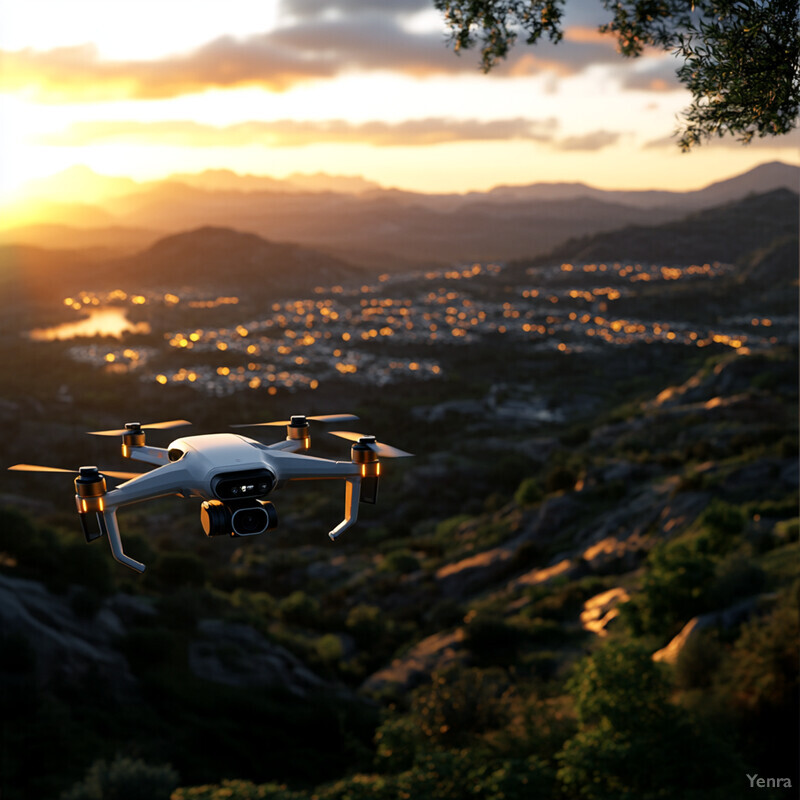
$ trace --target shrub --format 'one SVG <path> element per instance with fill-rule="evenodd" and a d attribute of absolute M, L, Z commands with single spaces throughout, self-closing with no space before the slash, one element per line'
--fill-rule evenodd
<path fill-rule="evenodd" d="M 660 636 L 674 635 L 687 620 L 707 609 L 707 590 L 714 576 L 715 563 L 698 539 L 690 542 L 679 541 L 662 544 L 652 550 L 647 560 L 641 591 L 621 607 L 621 616 L 636 635 L 653 634 Z"/>
<path fill-rule="evenodd" d="M 707 731 L 685 710 L 670 703 L 668 682 L 661 666 L 653 662 L 649 649 L 630 643 L 610 643 L 580 663 L 567 688 L 574 699 L 579 725 L 577 733 L 567 741 L 558 756 L 560 767 L 558 775 L 567 796 L 596 800 L 653 800 L 676 797 L 698 800 L 722 799 L 732 796 L 736 769 L 740 762 L 722 739 Z"/>
<path fill-rule="evenodd" d="M 515 493 L 514 498 L 516 503 L 520 506 L 525 507 L 534 505 L 543 499 L 544 493 L 540 481 L 534 477 L 528 477 L 523 479 Z"/>
<path fill-rule="evenodd" d="M 742 599 L 762 591 L 766 583 L 766 575 L 760 567 L 742 555 L 734 554 L 721 562 L 716 566 L 714 581 L 708 588 L 706 595 L 708 607 L 716 609 L 723 609 Z"/>
<path fill-rule="evenodd" d="M 701 515 L 699 521 L 701 525 L 707 532 L 707 541 L 711 552 L 723 554 L 729 552 L 738 544 L 738 537 L 743 533 L 745 522 L 745 516 L 741 509 L 716 499 L 709 504 Z"/>
<path fill-rule="evenodd" d="M 402 548 L 391 551 L 383 560 L 379 566 L 379 571 L 393 573 L 408 573 L 419 569 L 419 561 L 411 551 L 406 548 Z"/>
<path fill-rule="evenodd" d="M 143 761 L 118 756 L 109 764 L 104 760 L 97 761 L 90 767 L 83 781 L 74 785 L 72 789 L 61 795 L 61 800 L 168 800 L 179 781 L 178 774 L 168 765 L 157 766 L 148 764 Z"/>
<path fill-rule="evenodd" d="M 328 632 L 315 641 L 315 647 L 316 652 L 321 661 L 327 664 L 334 664 L 341 660 L 344 652 L 342 642 L 339 636 Z"/>
<path fill-rule="evenodd" d="M 319 602 L 313 597 L 300 590 L 296 590 L 279 602 L 279 608 L 281 615 L 286 621 L 305 626 L 313 627 L 319 623 L 320 617 L 320 609 Z"/>
<path fill-rule="evenodd" d="M 352 608 L 347 615 L 345 625 L 356 641 L 359 646 L 365 646 L 383 637 L 386 626 L 385 613 L 377 606 L 361 604 Z"/>

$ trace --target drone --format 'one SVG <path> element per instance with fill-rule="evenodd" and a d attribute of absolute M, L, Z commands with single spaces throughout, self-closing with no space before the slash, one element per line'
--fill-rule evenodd
<path fill-rule="evenodd" d="M 9 470 L 78 474 L 74 480 L 76 508 L 87 543 L 106 536 L 115 560 L 139 573 L 145 571 L 145 565 L 124 554 L 116 513 L 118 508 L 165 496 L 202 500 L 200 513 L 202 528 L 207 536 L 247 537 L 264 533 L 278 527 L 277 513 L 273 504 L 262 498 L 291 481 L 314 480 L 343 480 L 345 484 L 344 518 L 328 535 L 334 541 L 357 521 L 359 502 L 374 504 L 377 500 L 382 458 L 408 457 L 412 454 L 377 441 L 375 436 L 347 431 L 329 431 L 333 435 L 352 442 L 349 461 L 336 461 L 304 454 L 311 444 L 309 421 L 336 423 L 359 419 L 350 413 L 314 416 L 293 416 L 288 420 L 230 426 L 234 428 L 286 426 L 286 440 L 267 445 L 237 433 L 222 433 L 188 436 L 176 439 L 166 449 L 146 445 L 146 429 L 168 429 L 192 424 L 184 419 L 144 424 L 131 422 L 121 429 L 88 432 L 97 436 L 121 436 L 121 450 L 123 457 L 155 465 L 155 469 L 141 473 L 101 471 L 94 465 L 71 470 L 27 464 L 12 465 Z M 124 480 L 119 486 L 109 489 L 106 479 Z M 97 528 L 90 524 L 93 516 Z"/>

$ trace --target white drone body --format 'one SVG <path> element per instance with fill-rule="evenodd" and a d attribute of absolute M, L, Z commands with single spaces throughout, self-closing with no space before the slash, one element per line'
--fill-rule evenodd
<path fill-rule="evenodd" d="M 129 422 L 124 430 L 92 432 L 98 435 L 122 435 L 122 455 L 128 458 L 155 465 L 157 469 L 141 474 L 111 472 L 102 473 L 95 467 L 81 467 L 75 480 L 75 502 L 87 542 L 107 534 L 113 558 L 137 572 L 145 571 L 145 565 L 126 555 L 123 549 L 116 513 L 118 508 L 160 497 L 172 495 L 202 500 L 201 522 L 206 535 L 252 536 L 274 529 L 277 524 L 277 514 L 272 503 L 262 498 L 292 480 L 342 480 L 345 484 L 344 518 L 328 535 L 333 541 L 357 521 L 359 502 L 375 503 L 376 499 L 381 457 L 398 457 L 410 454 L 376 441 L 375 437 L 343 431 L 331 432 L 337 436 L 354 441 L 350 461 L 338 461 L 301 454 L 310 446 L 308 418 L 328 422 L 358 419 L 352 415 L 330 415 L 321 417 L 296 416 L 279 423 L 255 423 L 259 425 L 286 425 L 286 440 L 267 445 L 234 432 L 181 437 L 165 448 L 146 446 L 144 428 L 166 428 L 189 424 L 183 420 L 147 425 Z M 9 469 L 20 471 L 69 471 L 18 463 Z M 106 477 L 130 479 L 115 488 L 107 489 Z M 93 514 L 97 519 L 97 532 L 91 531 L 87 523 Z"/>

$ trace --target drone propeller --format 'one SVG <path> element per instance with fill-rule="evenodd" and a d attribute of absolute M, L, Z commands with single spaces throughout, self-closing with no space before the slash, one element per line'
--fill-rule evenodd
<path fill-rule="evenodd" d="M 408 457 L 413 455 L 413 454 L 383 443 L 376 441 L 375 437 L 360 433 L 345 431 L 329 431 L 331 435 L 361 444 L 366 446 L 380 457 L 391 458 Z"/>
<path fill-rule="evenodd" d="M 91 435 L 104 436 L 118 436 L 127 433 L 141 431 L 147 429 L 168 429 L 192 424 L 188 421 L 180 419 L 161 422 L 142 424 L 137 422 L 133 423 L 128 423 L 125 428 L 110 430 L 87 432 Z"/>
<path fill-rule="evenodd" d="M 58 473 L 81 474 L 81 470 L 74 470 L 43 466 L 28 464 L 18 464 L 8 467 L 8 470 L 13 471 L 44 473 Z M 100 473 L 102 476 L 126 480 L 132 479 L 147 473 L 138 473 L 114 471 L 104 471 Z"/>
<path fill-rule="evenodd" d="M 357 416 L 350 414 L 333 414 L 331 415 L 321 415 L 309 416 L 299 415 L 291 417 L 291 419 L 278 421 L 257 423 L 241 424 L 231 425 L 232 428 L 271 426 L 277 427 L 291 425 L 297 427 L 303 427 L 308 420 L 329 423 L 359 420 Z"/>

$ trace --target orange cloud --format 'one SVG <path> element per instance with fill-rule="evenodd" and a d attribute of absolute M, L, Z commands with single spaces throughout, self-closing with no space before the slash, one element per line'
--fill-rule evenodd
<path fill-rule="evenodd" d="M 337 71 L 337 65 L 323 55 L 309 61 L 290 51 L 265 46 L 256 39 L 239 42 L 229 36 L 214 41 L 191 53 L 150 61 L 112 61 L 100 59 L 96 46 L 89 44 L 58 48 L 43 52 L 28 49 L 0 54 L 0 88 L 5 91 L 30 90 L 41 100 L 52 102 L 94 101 L 120 99 L 162 99 L 217 88 L 257 85 L 276 91 L 283 91 L 298 83 L 315 79 L 333 77 Z"/>
<path fill-rule="evenodd" d="M 126 99 L 162 99 L 218 88 L 260 86 L 273 91 L 284 91 L 302 82 L 331 79 L 345 72 L 387 70 L 420 77 L 439 74 L 478 73 L 478 55 L 467 53 L 459 58 L 445 44 L 442 33 L 411 33 L 388 14 L 356 14 L 339 18 L 309 17 L 270 32 L 239 38 L 223 36 L 188 53 L 172 55 L 153 60 L 114 60 L 101 58 L 95 45 L 84 44 L 41 51 L 30 49 L 0 52 L 0 91 L 24 90 L 44 102 L 96 101 Z M 588 36 L 583 28 L 568 29 L 564 42 L 555 47 L 545 42 L 532 49 L 519 44 L 492 74 L 496 76 L 554 72 L 560 75 L 572 75 L 595 63 L 605 63 L 619 59 L 608 37 Z M 419 1 L 409 0 L 409 9 Z"/>
<path fill-rule="evenodd" d="M 518 118 L 495 120 L 456 120 L 444 118 L 423 118 L 394 123 L 375 121 L 355 124 L 342 120 L 305 121 L 279 120 L 270 122 L 254 121 L 219 127 L 188 121 L 167 121 L 144 123 L 133 121 L 77 122 L 62 132 L 40 136 L 36 143 L 51 146 L 84 146 L 101 142 L 116 142 L 201 147 L 225 147 L 261 144 L 271 147 L 299 147 L 322 143 L 361 143 L 379 147 L 394 146 L 421 146 L 466 141 L 492 141 L 517 139 L 541 141 L 550 141 L 558 124 L 555 119 L 533 120 Z"/>

